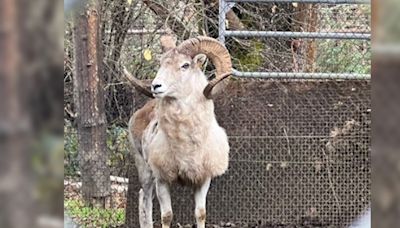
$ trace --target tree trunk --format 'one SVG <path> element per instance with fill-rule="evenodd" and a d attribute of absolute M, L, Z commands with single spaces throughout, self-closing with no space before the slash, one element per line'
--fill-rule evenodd
<path fill-rule="evenodd" d="M 306 58 L 306 72 L 315 72 L 316 64 L 317 50 L 316 52 L 317 47 L 316 42 L 315 40 L 309 40 L 307 43 L 307 48 L 306 46 L 307 51 Z M 318 17 L 318 13 L 319 9 L 317 4 L 310 4 L 309 7 L 307 30 L 309 32 L 316 32 L 317 23 Z"/>
<path fill-rule="evenodd" d="M 316 41 L 312 39 L 304 39 L 302 40 L 296 40 L 292 45 L 293 56 L 294 66 L 294 71 L 315 72 L 316 64 L 315 66 L 316 61 L 317 53 Z M 318 4 L 303 4 L 299 4 L 295 18 L 295 31 L 302 32 L 316 32 L 317 23 L 318 17 Z M 301 66 L 297 70 L 297 65 L 300 61 Z"/>
<path fill-rule="evenodd" d="M 232 9 L 230 9 L 226 14 L 226 20 L 228 21 L 228 25 L 227 28 L 231 30 L 243 30 L 245 29 L 245 25 L 242 23 L 240 19 Z M 210 2 L 213 10 L 215 10 L 217 13 L 219 8 L 219 0 L 212 0 L 210 1 L 205 1 L 206 3 Z"/>
<path fill-rule="evenodd" d="M 125 226 L 128 227 L 137 227 L 139 223 L 138 222 L 139 215 L 138 206 L 139 193 L 138 193 L 140 189 L 139 184 L 138 185 L 139 181 L 137 174 L 137 170 L 135 164 L 134 158 L 131 154 L 127 156 L 128 164 L 128 168 L 127 173 L 129 181 L 128 186 L 127 197 L 127 201 L 125 215 Z M 158 215 L 157 214 L 153 212 L 153 217 Z"/>
<path fill-rule="evenodd" d="M 21 31 L 18 26 L 19 20 L 22 16 L 19 11 L 15 0 L 1 0 L 0 5 L 0 110 L 0 201 L 2 205 L 0 209 L 0 227 L 10 227 L 21 228 L 33 226 L 34 222 L 35 208 L 32 194 L 33 182 L 31 165 L 31 154 L 29 150 L 29 146 L 32 136 L 29 114 L 26 109 L 22 104 L 22 94 L 19 84 L 23 80 L 19 71 L 21 66 L 20 61 L 19 54 L 21 50 L 19 44 L 19 39 Z"/>
<path fill-rule="evenodd" d="M 98 9 L 96 4 L 90 4 L 88 8 L 84 12 L 80 12 L 76 18 L 74 30 L 75 58 L 75 64 L 76 74 L 74 84 L 75 103 L 77 106 L 77 114 L 79 153 L 80 165 L 82 176 L 82 190 L 83 196 L 87 204 L 91 206 L 95 205 L 105 207 L 110 194 L 110 171 L 107 164 L 108 154 L 106 143 L 106 123 L 102 80 L 99 74 L 102 72 L 102 49 L 99 25 L 100 18 Z"/>

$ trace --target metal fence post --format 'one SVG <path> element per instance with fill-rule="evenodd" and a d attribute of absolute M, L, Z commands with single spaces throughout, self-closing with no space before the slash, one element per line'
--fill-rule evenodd
<path fill-rule="evenodd" d="M 226 6 L 226 1 L 224 0 L 219 0 L 219 21 L 218 19 L 219 28 L 218 32 L 219 32 L 218 40 L 223 43 L 225 43 L 225 32 L 226 28 L 225 26 L 226 14 L 225 10 Z"/>

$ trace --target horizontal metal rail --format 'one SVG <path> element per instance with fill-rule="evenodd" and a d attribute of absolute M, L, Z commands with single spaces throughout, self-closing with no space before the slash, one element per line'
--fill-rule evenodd
<path fill-rule="evenodd" d="M 320 39 L 342 39 L 365 40 L 370 40 L 371 36 L 370 32 L 366 33 L 348 32 L 302 32 L 280 31 L 254 31 L 244 30 L 240 31 L 234 30 L 227 31 L 225 27 L 225 16 L 227 7 L 235 3 L 241 2 L 260 3 L 301 3 L 344 4 L 370 4 L 371 0 L 219 0 L 219 40 L 223 43 L 225 43 L 225 37 L 240 37 L 244 38 L 253 37 L 271 37 L 278 38 L 282 37 L 291 38 Z M 345 73 L 311 73 L 289 72 L 243 72 L 233 69 L 233 75 L 237 77 L 252 78 L 271 78 L 294 79 L 312 79 L 316 80 L 321 79 L 346 79 L 369 80 L 372 76 L 369 74 Z"/>
<path fill-rule="evenodd" d="M 127 31 L 127 35 L 135 35 L 152 34 L 166 34 L 168 31 L 165 29 L 150 30 L 148 29 L 130 29 Z M 117 31 L 106 30 L 105 33 L 107 34 L 111 34 L 111 33 L 115 34 L 116 32 Z"/>
<path fill-rule="evenodd" d="M 229 140 L 230 139 L 241 139 L 239 140 L 248 139 L 289 139 L 287 138 L 296 139 L 314 139 L 323 140 L 328 138 L 332 138 L 332 136 L 328 135 L 322 135 L 324 136 L 318 135 L 275 135 L 277 136 L 271 135 L 260 135 L 256 136 L 242 135 L 228 135 Z M 371 136 L 368 134 L 364 134 L 366 135 L 350 135 L 342 136 L 340 137 L 352 139 L 353 138 L 357 138 L 361 139 Z"/>
<path fill-rule="evenodd" d="M 302 79 L 370 79 L 372 75 L 368 74 L 346 73 L 312 73 L 290 72 L 243 72 L 233 69 L 233 75 L 237 77 L 252 78 L 269 78 Z"/>
<path fill-rule="evenodd" d="M 319 4 L 317 3 L 326 4 L 369 4 L 372 2 L 369 0 L 224 0 L 227 2 L 236 2 L 234 3 L 242 2 L 261 3 L 314 3 Z"/>
<path fill-rule="evenodd" d="M 348 32 L 344 33 L 328 32 L 301 32 L 279 31 L 260 31 L 238 30 L 226 30 L 224 33 L 225 36 L 236 37 L 276 37 L 274 38 L 281 37 L 303 38 L 314 39 L 312 38 L 319 39 L 353 39 L 366 40 L 370 40 L 372 34 L 368 33 L 354 33 Z"/>

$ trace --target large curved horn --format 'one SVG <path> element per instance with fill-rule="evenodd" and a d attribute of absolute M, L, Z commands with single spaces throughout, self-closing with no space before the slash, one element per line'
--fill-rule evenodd
<path fill-rule="evenodd" d="M 123 72 L 126 79 L 140 92 L 149 97 L 154 98 L 153 94 L 152 93 L 144 83 L 138 79 L 136 79 L 124 66 L 123 68 Z"/>
<path fill-rule="evenodd" d="M 125 77 L 129 82 L 131 84 L 140 92 L 149 97 L 154 98 L 153 94 L 143 82 L 136 78 L 124 67 L 123 68 L 123 72 Z M 170 35 L 162 35 L 160 39 L 161 45 L 163 52 L 166 52 L 176 47 L 175 42 L 176 44 L 176 39 L 174 36 Z"/>
<path fill-rule="evenodd" d="M 210 80 L 208 84 L 205 88 L 203 92 L 204 96 L 208 99 L 211 99 L 211 92 L 214 86 L 232 74 L 232 65 L 230 55 L 228 51 L 220 42 L 215 39 L 208 37 L 200 36 L 195 38 L 189 39 L 181 43 L 177 48 L 178 52 L 191 56 L 192 58 L 198 54 L 202 53 L 206 55 L 212 62 L 216 69 L 216 76 L 214 79 Z"/>

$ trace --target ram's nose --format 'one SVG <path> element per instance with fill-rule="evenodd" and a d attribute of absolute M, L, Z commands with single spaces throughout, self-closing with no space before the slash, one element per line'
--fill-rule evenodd
<path fill-rule="evenodd" d="M 161 84 L 152 84 L 152 90 L 155 91 L 159 88 L 163 87 L 162 86 Z"/>
<path fill-rule="evenodd" d="M 165 86 L 163 84 L 156 81 L 153 81 L 153 82 L 151 86 L 151 92 L 152 90 L 153 95 L 158 96 L 156 95 L 160 95 L 165 92 Z"/>

